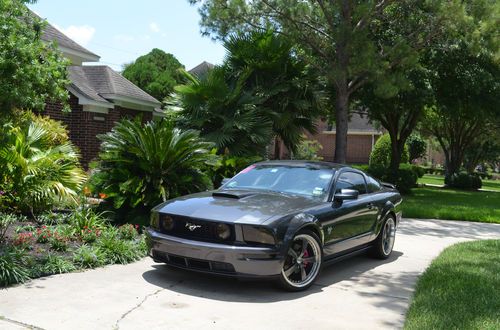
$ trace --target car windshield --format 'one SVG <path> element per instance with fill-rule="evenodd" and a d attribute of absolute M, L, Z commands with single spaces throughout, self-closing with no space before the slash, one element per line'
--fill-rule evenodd
<path fill-rule="evenodd" d="M 297 194 L 309 197 L 322 198 L 328 191 L 329 186 L 334 173 L 334 169 L 311 166 L 297 167 L 299 166 L 273 165 L 252 165 L 242 171 L 223 186 L 222 189 L 252 189 L 273 191 L 281 193 Z"/>

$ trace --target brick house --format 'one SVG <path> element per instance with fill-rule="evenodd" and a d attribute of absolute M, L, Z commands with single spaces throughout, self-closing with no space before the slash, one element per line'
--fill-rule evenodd
<path fill-rule="evenodd" d="M 62 53 L 72 64 L 68 67 L 68 77 L 71 83 L 67 87 L 70 97 L 69 102 L 71 113 L 62 113 L 62 104 L 47 102 L 44 114 L 61 121 L 68 127 L 70 140 L 80 149 L 82 157 L 81 162 L 83 166 L 87 168 L 89 162 L 97 156 L 99 149 L 100 143 L 96 136 L 110 131 L 116 122 L 122 118 L 133 118 L 139 116 L 144 121 L 149 121 L 158 113 L 155 109 L 160 107 L 161 103 L 108 66 L 98 65 L 88 65 L 89 62 L 98 62 L 100 57 L 75 42 L 48 23 L 42 34 L 42 40 L 49 42 L 55 42 Z"/>
<path fill-rule="evenodd" d="M 348 123 L 347 146 L 347 163 L 356 164 L 364 164 L 368 163 L 371 152 L 376 141 L 384 132 L 374 127 L 370 122 L 367 117 L 353 112 Z M 335 151 L 334 152 L 336 134 L 334 126 L 329 124 L 324 120 L 318 120 L 317 125 L 317 134 L 305 133 L 308 139 L 317 141 L 321 144 L 322 148 L 318 153 L 324 160 L 333 162 Z M 290 159 L 290 154 L 286 147 L 281 143 L 280 149 L 279 159 Z M 274 145 L 271 149 L 274 150 Z"/>

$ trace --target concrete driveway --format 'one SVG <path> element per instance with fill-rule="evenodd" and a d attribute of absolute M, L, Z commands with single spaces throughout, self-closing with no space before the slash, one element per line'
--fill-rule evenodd
<path fill-rule="evenodd" d="M 242 282 L 175 270 L 147 259 L 128 265 L 116 265 L 90 271 L 53 276 L 32 281 L 26 284 L 0 291 L 0 329 L 186 329 L 326 329 L 401 328 L 417 278 L 437 255 L 446 247 L 456 242 L 477 239 L 500 238 L 500 225 L 448 221 L 416 220 L 405 219 L 398 230 L 393 256 L 387 261 L 373 260 L 366 256 L 360 256 L 333 265 L 323 271 L 315 285 L 309 291 L 298 293 L 283 292 L 266 282 Z"/>

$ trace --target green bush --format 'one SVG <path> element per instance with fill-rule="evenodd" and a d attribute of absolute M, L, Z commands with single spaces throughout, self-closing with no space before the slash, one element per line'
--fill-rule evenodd
<path fill-rule="evenodd" d="M 67 273 L 76 270 L 75 265 L 69 260 L 65 257 L 57 255 L 52 254 L 48 253 L 44 258 L 42 258 L 37 270 L 36 271 L 42 276 L 47 275 Z"/>
<path fill-rule="evenodd" d="M 84 207 L 75 210 L 68 219 L 70 226 L 74 228 L 77 233 L 79 233 L 88 229 L 103 229 L 106 225 L 106 220 L 103 212 L 97 212 L 91 207 L 84 206 Z"/>
<path fill-rule="evenodd" d="M 143 125 L 138 121 L 122 120 L 116 124 L 112 131 L 98 137 L 102 141 L 98 161 L 93 165 L 94 172 L 91 179 L 92 190 L 106 194 L 106 202 L 103 206 L 115 210 L 115 220 L 119 222 L 131 221 L 139 223 L 134 217 L 142 217 L 154 206 L 165 200 L 189 193 L 201 191 L 211 187 L 211 181 L 202 169 L 216 161 L 216 156 L 210 153 L 211 145 L 201 140 L 197 132 L 191 130 L 181 131 L 165 120 L 153 121 Z"/>
<path fill-rule="evenodd" d="M 77 194 L 86 179 L 86 175 L 79 163 L 79 155 L 76 148 L 68 141 L 58 143 L 58 138 L 54 136 L 47 124 L 43 122 L 33 120 L 25 123 L 19 127 L 9 124 L 3 128 L 4 142 L 0 148 L 0 188 L 7 187 L 16 196 L 8 199 L 10 209 L 18 209 L 24 212 L 38 213 L 51 209 L 53 205 L 62 199 L 72 200 L 76 203 Z"/>
<path fill-rule="evenodd" d="M 379 138 L 375 144 L 370 156 L 369 165 L 380 165 L 386 167 L 390 166 L 391 158 L 391 140 L 389 134 L 384 134 Z M 405 144 L 404 150 L 401 156 L 401 163 L 403 164 L 409 162 L 409 153 L 408 148 Z"/>
<path fill-rule="evenodd" d="M 380 165 L 373 165 L 369 166 L 367 173 L 381 181 L 390 183 L 395 185 L 399 192 L 403 194 L 409 193 L 413 187 L 415 187 L 418 179 L 418 175 L 412 165 L 406 164 L 401 164 L 397 172 L 393 173 L 390 169 Z"/>
<path fill-rule="evenodd" d="M 460 173 L 445 177 L 445 184 L 450 187 L 461 189 L 472 189 L 476 190 L 482 188 L 482 182 L 480 177 L 476 174 L 470 174 L 466 172 L 460 172 Z"/>
<path fill-rule="evenodd" d="M 107 263 L 116 264 L 126 264 L 137 260 L 145 256 L 144 251 L 140 244 L 140 241 L 132 241 L 120 239 L 117 229 L 110 227 L 102 233 L 96 244 L 97 246 L 102 252 Z"/>
<path fill-rule="evenodd" d="M 427 144 L 425 140 L 418 134 L 413 133 L 409 136 L 406 143 L 408 147 L 409 155 L 409 161 L 411 162 L 416 159 L 424 157 L 426 152 L 427 146 Z"/>
<path fill-rule="evenodd" d="M 323 148 L 321 144 L 316 140 L 308 140 L 306 136 L 302 134 L 302 141 L 298 144 L 297 149 L 295 153 L 293 153 L 293 158 L 301 160 L 322 160 L 323 157 L 318 156 L 318 152 Z"/>
<path fill-rule="evenodd" d="M 26 282 L 29 278 L 29 272 L 24 263 L 24 252 L 20 252 L 19 250 L 15 250 L 9 249 L 10 250 L 0 251 L 0 287 L 4 287 L 13 284 Z"/>
<path fill-rule="evenodd" d="M 139 225 L 126 224 L 125 225 L 119 226 L 118 229 L 118 234 L 119 238 L 126 240 L 131 240 L 137 237 L 138 235 Z"/>
<path fill-rule="evenodd" d="M 416 174 L 418 178 L 420 178 L 424 176 L 426 172 L 426 169 L 420 166 L 415 165 L 411 165 L 411 167 L 412 171 Z"/>
<path fill-rule="evenodd" d="M 80 268 L 93 268 L 101 266 L 105 264 L 105 257 L 103 253 L 100 248 L 86 245 L 82 245 L 74 252 L 73 259 L 73 263 Z"/>

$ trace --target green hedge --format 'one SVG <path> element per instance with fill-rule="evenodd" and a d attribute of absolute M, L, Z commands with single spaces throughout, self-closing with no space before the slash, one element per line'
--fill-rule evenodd
<path fill-rule="evenodd" d="M 416 186 L 418 178 L 423 176 L 425 172 L 422 168 L 414 165 L 406 164 L 401 164 L 397 172 L 398 173 L 392 173 L 387 167 L 380 165 L 353 165 L 352 167 L 363 171 L 381 181 L 390 183 L 394 184 L 401 193 L 405 194 L 410 192 L 412 188 Z"/>
<path fill-rule="evenodd" d="M 482 188 L 482 181 L 479 175 L 475 174 L 470 174 L 466 172 L 460 172 L 460 173 L 445 177 L 445 184 L 450 187 L 461 189 L 472 189 L 476 190 Z"/>

